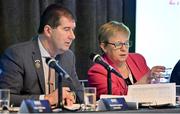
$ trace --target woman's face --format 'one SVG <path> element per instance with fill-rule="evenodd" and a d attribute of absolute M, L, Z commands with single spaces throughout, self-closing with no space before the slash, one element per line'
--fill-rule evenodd
<path fill-rule="evenodd" d="M 106 46 L 105 47 L 105 43 L 104 45 L 102 42 L 101 47 L 103 50 L 112 61 L 116 64 L 120 64 L 126 61 L 127 57 L 128 57 L 129 47 L 129 40 L 128 36 L 121 33 L 117 33 L 117 34 L 109 38 L 109 40 Z"/>

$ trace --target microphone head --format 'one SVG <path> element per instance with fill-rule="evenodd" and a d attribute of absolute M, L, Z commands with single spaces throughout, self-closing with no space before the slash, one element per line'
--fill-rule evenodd
<path fill-rule="evenodd" d="M 56 64 L 56 60 L 52 58 L 48 57 L 46 58 L 46 62 L 48 65 L 49 66 L 52 68 L 54 68 L 55 64 Z"/>
<path fill-rule="evenodd" d="M 90 57 L 90 58 L 93 62 L 97 62 L 95 61 L 101 57 L 99 54 L 91 53 L 89 57 Z"/>
<path fill-rule="evenodd" d="M 91 53 L 89 57 L 90 57 L 91 60 L 93 60 L 93 58 L 94 58 L 96 54 L 95 53 Z"/>

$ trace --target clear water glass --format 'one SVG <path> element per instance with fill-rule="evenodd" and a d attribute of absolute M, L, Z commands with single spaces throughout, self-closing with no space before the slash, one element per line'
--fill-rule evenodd
<path fill-rule="evenodd" d="M 96 88 L 94 87 L 85 87 L 84 90 L 84 96 L 85 108 L 84 106 L 85 110 L 86 111 L 95 111 L 96 109 Z"/>
<path fill-rule="evenodd" d="M 166 68 L 165 71 L 166 72 L 162 72 L 160 78 L 160 83 L 169 83 L 172 70 L 172 68 Z"/>
<path fill-rule="evenodd" d="M 169 83 L 172 70 L 172 68 L 167 68 L 166 67 L 165 72 L 161 72 L 159 75 L 155 75 L 151 76 L 153 77 L 151 81 L 152 84 L 161 83 Z"/>
<path fill-rule="evenodd" d="M 0 89 L 0 108 L 1 112 L 3 110 L 8 110 L 9 109 L 10 99 L 10 90 L 8 89 Z"/>

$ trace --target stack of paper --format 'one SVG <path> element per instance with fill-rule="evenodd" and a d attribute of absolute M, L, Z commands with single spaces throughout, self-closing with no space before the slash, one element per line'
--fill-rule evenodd
<path fill-rule="evenodd" d="M 176 87 L 175 83 L 165 83 L 161 84 L 148 84 L 136 85 L 132 85 L 128 86 L 128 101 L 135 101 L 144 105 L 149 106 L 155 106 L 167 104 L 170 104 L 174 106 L 176 105 Z"/>

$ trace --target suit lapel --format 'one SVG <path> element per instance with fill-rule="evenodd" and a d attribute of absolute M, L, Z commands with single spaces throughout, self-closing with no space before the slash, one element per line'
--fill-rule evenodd
<path fill-rule="evenodd" d="M 32 59 L 33 58 L 35 68 L 37 75 L 37 76 L 39 80 L 40 85 L 43 92 L 44 94 L 45 92 L 45 81 L 44 77 L 43 66 L 40 52 L 38 44 L 38 42 L 37 38 L 33 40 L 34 48 L 32 56 L 33 55 Z"/>

